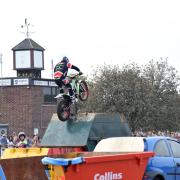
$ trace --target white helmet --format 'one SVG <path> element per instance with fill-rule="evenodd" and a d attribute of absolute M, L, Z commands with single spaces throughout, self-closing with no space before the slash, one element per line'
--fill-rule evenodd
<path fill-rule="evenodd" d="M 22 136 L 26 137 L 26 136 L 25 132 L 19 132 L 18 137 Z"/>

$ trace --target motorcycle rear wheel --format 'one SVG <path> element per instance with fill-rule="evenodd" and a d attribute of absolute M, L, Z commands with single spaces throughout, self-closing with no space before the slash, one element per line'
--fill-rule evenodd
<path fill-rule="evenodd" d="M 67 121 L 69 119 L 70 115 L 70 106 L 68 101 L 64 100 L 63 100 L 59 102 L 57 106 L 57 115 L 59 119 L 59 120 L 63 121 Z"/>

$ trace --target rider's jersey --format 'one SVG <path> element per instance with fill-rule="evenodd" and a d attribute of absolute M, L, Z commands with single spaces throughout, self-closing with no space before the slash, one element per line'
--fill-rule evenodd
<path fill-rule="evenodd" d="M 63 77 L 65 78 L 67 75 L 68 69 L 70 68 L 75 70 L 79 72 L 80 72 L 80 69 L 79 68 L 75 66 L 70 63 L 67 63 L 63 61 L 60 62 L 55 66 L 54 71 L 54 77 L 55 79 L 59 79 Z"/>

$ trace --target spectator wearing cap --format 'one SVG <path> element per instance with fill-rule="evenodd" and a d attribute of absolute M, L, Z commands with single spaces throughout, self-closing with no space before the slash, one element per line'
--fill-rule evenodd
<path fill-rule="evenodd" d="M 26 134 L 23 132 L 19 132 L 18 136 L 19 140 L 19 141 L 17 145 L 17 147 L 21 148 L 25 148 L 29 145 L 28 144 L 26 137 Z"/>

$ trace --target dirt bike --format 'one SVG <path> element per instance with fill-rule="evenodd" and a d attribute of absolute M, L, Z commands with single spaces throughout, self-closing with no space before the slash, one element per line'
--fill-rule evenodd
<path fill-rule="evenodd" d="M 77 103 L 78 99 L 82 101 L 86 101 L 88 98 L 89 92 L 88 87 L 86 81 L 82 80 L 79 80 L 79 74 L 72 74 L 68 76 L 67 77 L 70 82 L 75 95 L 75 102 L 72 102 L 72 101 L 68 92 L 68 90 L 64 85 L 60 90 L 60 94 L 58 94 L 55 98 L 59 99 L 58 100 L 57 109 L 57 113 L 59 120 L 64 121 L 65 121 L 72 118 L 72 117 L 76 117 L 77 113 Z"/>

